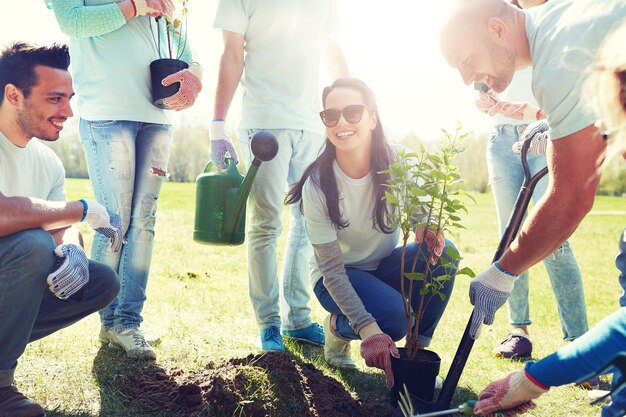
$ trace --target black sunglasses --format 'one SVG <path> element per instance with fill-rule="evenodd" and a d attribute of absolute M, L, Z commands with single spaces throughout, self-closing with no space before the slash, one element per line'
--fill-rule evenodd
<path fill-rule="evenodd" d="M 334 108 L 325 109 L 319 113 L 322 121 L 326 127 L 332 127 L 336 126 L 340 119 L 341 114 L 347 122 L 351 124 L 355 124 L 359 122 L 362 118 L 363 112 L 367 107 L 361 104 L 356 104 L 352 105 L 349 105 L 341 110 Z"/>

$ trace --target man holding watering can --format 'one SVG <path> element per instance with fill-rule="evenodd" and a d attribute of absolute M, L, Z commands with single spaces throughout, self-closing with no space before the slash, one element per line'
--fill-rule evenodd
<path fill-rule="evenodd" d="M 295 206 L 290 207 L 290 221 L 283 266 L 283 299 L 279 306 L 279 283 L 277 261 L 277 241 L 282 229 L 281 217 L 285 190 L 299 179 L 304 170 L 315 158 L 324 141 L 317 113 L 321 107 L 318 84 L 318 70 L 322 49 L 326 49 L 332 78 L 347 76 L 348 72 L 343 53 L 333 36 L 338 28 L 336 0 L 318 0 L 310 2 L 294 2 L 290 0 L 220 0 L 213 27 L 223 31 L 224 51 L 221 59 L 211 131 L 211 159 L 219 168 L 226 168 L 226 154 L 236 163 L 238 156 L 226 131 L 225 120 L 240 79 L 244 88 L 242 118 L 238 134 L 241 152 L 247 167 L 252 162 L 251 139 L 258 130 L 268 130 L 278 138 L 279 150 L 275 158 L 261 165 L 251 189 L 249 202 L 248 249 L 249 292 L 259 329 L 262 350 L 284 351 L 282 335 L 317 345 L 324 345 L 323 330 L 320 325 L 311 321 L 308 284 L 308 263 L 312 256 L 312 248 L 306 236 L 303 216 Z"/>

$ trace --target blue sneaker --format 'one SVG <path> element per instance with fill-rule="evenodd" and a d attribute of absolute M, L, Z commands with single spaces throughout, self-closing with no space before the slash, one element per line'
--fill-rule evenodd
<path fill-rule="evenodd" d="M 275 351 L 284 352 L 285 348 L 279 330 L 277 326 L 272 325 L 260 331 L 261 349 L 264 351 Z"/>
<path fill-rule="evenodd" d="M 322 326 L 317 323 L 313 322 L 311 325 L 305 328 L 296 330 L 282 330 L 282 335 L 286 337 L 294 339 L 298 341 L 310 344 L 316 346 L 324 346 L 325 342 L 324 331 Z"/>

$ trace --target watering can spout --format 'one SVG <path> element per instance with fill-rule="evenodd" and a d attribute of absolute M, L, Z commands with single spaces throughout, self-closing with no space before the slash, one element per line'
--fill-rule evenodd
<path fill-rule="evenodd" d="M 194 240 L 200 243 L 223 245 L 237 245 L 243 243 L 245 230 L 245 206 L 255 177 L 261 163 L 273 159 L 278 151 L 278 143 L 274 135 L 266 131 L 258 131 L 251 140 L 251 148 L 254 158 L 245 178 L 240 175 L 234 162 L 229 158 L 226 171 L 218 173 L 210 172 L 212 167 L 211 162 L 207 163 L 203 174 L 199 175 L 196 181 L 196 209 L 194 235 Z"/>

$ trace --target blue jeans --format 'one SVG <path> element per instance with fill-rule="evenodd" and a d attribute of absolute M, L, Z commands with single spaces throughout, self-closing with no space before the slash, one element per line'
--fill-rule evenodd
<path fill-rule="evenodd" d="M 61 300 L 51 293 L 46 282 L 48 274 L 52 271 L 57 258 L 54 254 L 55 242 L 49 233 L 40 229 L 30 229 L 0 238 L 0 387 L 10 386 L 13 381 L 13 375 L 19 358 L 23 353 L 28 343 L 42 338 L 60 329 L 68 326 L 108 305 L 116 296 L 120 288 L 116 273 L 109 266 L 89 261 L 89 282 L 67 300 Z"/>
<path fill-rule="evenodd" d="M 109 240 L 99 233 L 95 233 L 91 253 L 92 259 L 110 266 L 117 271 L 121 282 L 121 289 L 115 301 L 100 313 L 102 327 L 122 330 L 138 327 L 143 320 L 141 314 L 146 297 L 146 290 L 152 255 L 157 204 L 161 187 L 166 176 L 172 138 L 170 125 L 111 120 L 101 121 L 80 120 L 80 134 L 87 161 L 90 178 L 96 200 L 112 211 L 119 214 L 127 242 L 117 254 L 111 251 Z"/>
<path fill-rule="evenodd" d="M 619 278 L 619 282 L 622 288 L 622 292 L 619 301 L 621 307 L 626 307 L 626 227 L 620 236 L 619 245 L 619 251 L 615 262 L 617 267 L 620 272 Z"/>
<path fill-rule="evenodd" d="M 365 309 L 372 315 L 383 332 L 390 336 L 395 342 L 406 336 L 407 327 L 401 293 L 400 271 L 402 247 L 396 247 L 391 254 L 382 260 L 375 271 L 365 271 L 348 267 L 346 271 L 351 284 L 364 305 Z M 433 276 L 437 277 L 451 272 L 452 280 L 446 281 L 441 291 L 445 296 L 443 300 L 438 296 L 430 294 L 425 296 L 423 315 L 419 327 L 418 345 L 425 347 L 429 346 L 431 339 L 450 298 L 454 284 L 454 271 L 447 271 L 439 262 L 435 265 L 430 267 Z M 320 278 L 314 287 L 314 291 L 320 303 L 325 310 L 337 316 L 336 323 L 336 331 L 342 337 L 349 340 L 356 340 L 361 338 L 353 329 L 348 319 L 337 305 Z M 421 246 L 414 242 L 407 245 L 407 251 L 405 261 L 405 271 L 410 271 L 412 262 Z M 422 281 L 414 281 L 412 296 L 412 311 L 417 311 L 420 301 L 419 291 L 422 287 Z M 415 271 L 424 271 L 425 263 L 424 257 L 419 258 Z M 448 259 L 445 254 L 448 247 L 456 249 L 450 241 L 446 240 L 446 248 L 443 252 L 444 258 Z M 422 244 L 422 253 L 427 253 L 426 245 Z M 409 280 L 405 278 L 405 288 L 408 288 Z"/>
<path fill-rule="evenodd" d="M 487 148 L 487 164 L 499 222 L 500 235 L 504 232 L 523 181 L 523 174 L 520 155 L 512 151 L 512 145 L 517 141 L 526 126 L 500 125 L 495 128 L 489 140 Z M 550 255 L 543 261 L 549 276 L 555 297 L 562 330 L 565 340 L 573 340 L 587 331 L 588 327 L 582 279 L 579 268 L 568 242 L 565 242 L 562 246 Z M 526 270 L 519 277 L 507 302 L 510 324 L 514 326 L 527 326 L 531 324 L 528 299 L 529 285 L 529 275 Z M 527 158 L 532 176 L 546 166 L 546 158 L 542 155 L 529 154 Z M 548 183 L 547 177 L 544 177 L 536 186 L 532 196 L 535 204 L 545 193 Z"/>
<path fill-rule="evenodd" d="M 308 286 L 309 274 L 309 261 L 313 255 L 312 247 L 306 234 L 304 219 L 298 204 L 289 206 L 289 225 L 282 267 L 282 298 L 279 306 L 279 283 L 277 261 L 277 240 L 281 233 L 285 191 L 301 178 L 304 170 L 314 161 L 324 141 L 324 136 L 300 130 L 269 130 L 278 138 L 279 147 L 278 154 L 270 161 L 261 163 L 252 187 L 248 202 L 247 248 L 248 262 L 249 294 L 259 328 L 265 328 L 271 325 L 279 326 L 286 330 L 295 330 L 308 327 L 311 323 L 310 295 Z M 249 167 L 253 159 L 250 142 L 256 130 L 241 129 L 239 133 L 240 147 L 244 162 Z"/>

